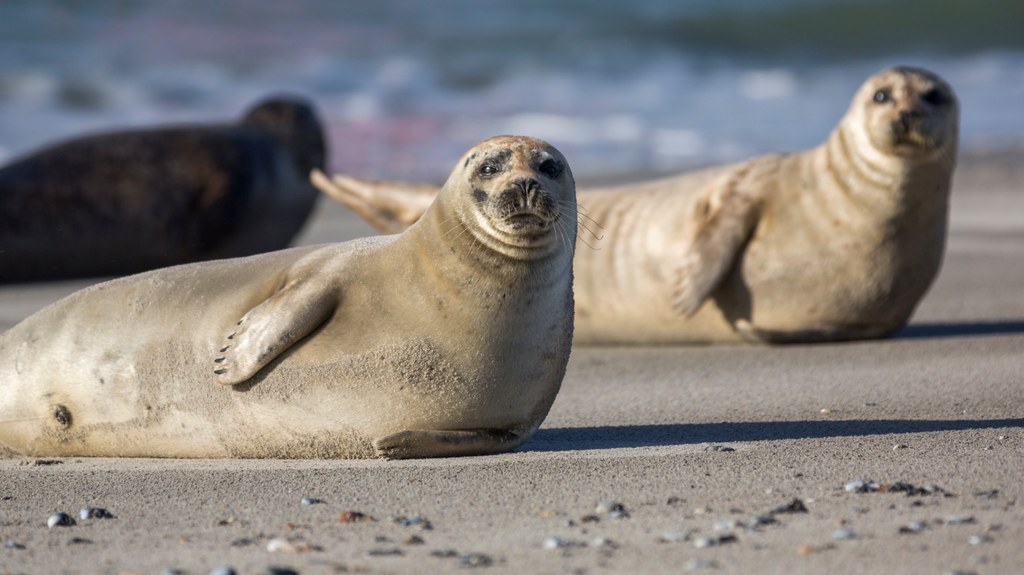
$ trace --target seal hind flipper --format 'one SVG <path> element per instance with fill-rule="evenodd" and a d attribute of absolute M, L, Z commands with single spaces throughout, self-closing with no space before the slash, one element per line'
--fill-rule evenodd
<path fill-rule="evenodd" d="M 338 300 L 336 292 L 317 282 L 292 280 L 281 289 L 246 313 L 238 322 L 235 330 L 226 337 L 227 343 L 218 350 L 219 355 L 214 359 L 214 372 L 219 383 L 226 385 L 234 385 L 247 380 L 287 349 L 309 334 L 328 319 L 335 309 Z"/>
<path fill-rule="evenodd" d="M 429 457 L 445 457 L 492 454 L 509 451 L 525 442 L 529 435 L 501 429 L 451 430 L 417 430 L 403 431 L 375 439 L 372 444 L 378 456 L 387 459 L 399 459 Z"/>
<path fill-rule="evenodd" d="M 755 224 L 759 203 L 757 196 L 740 188 L 740 184 L 751 168 L 747 167 L 727 176 L 727 181 L 711 186 L 693 201 L 686 223 L 681 262 L 676 272 L 677 276 L 672 299 L 674 311 L 688 318 L 694 314 L 732 268 L 743 246 L 750 236 Z"/>
<path fill-rule="evenodd" d="M 440 191 L 440 186 L 422 185 L 398 182 L 375 181 L 339 174 L 328 177 L 321 170 L 315 169 L 310 174 L 310 179 L 313 185 L 326 195 L 349 208 L 381 233 L 390 234 L 402 232 L 420 218 Z"/>

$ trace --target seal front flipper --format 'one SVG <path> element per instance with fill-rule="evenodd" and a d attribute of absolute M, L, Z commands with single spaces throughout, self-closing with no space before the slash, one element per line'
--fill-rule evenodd
<path fill-rule="evenodd" d="M 481 455 L 506 452 L 524 443 L 529 435 L 502 429 L 478 429 L 474 430 L 408 430 L 378 438 L 372 442 L 377 455 L 386 459 L 395 459 Z"/>
<path fill-rule="evenodd" d="M 314 186 L 334 200 L 346 206 L 379 231 L 386 234 L 400 233 L 417 221 L 431 204 L 440 191 L 439 186 L 369 180 L 338 174 L 328 178 L 322 171 L 314 169 L 309 176 Z"/>
<path fill-rule="evenodd" d="M 226 385 L 235 385 L 248 379 L 288 348 L 309 334 L 328 319 L 335 309 L 338 299 L 335 290 L 308 279 L 292 280 L 281 289 L 245 314 L 219 350 L 214 360 L 214 372 L 219 383 Z"/>
<path fill-rule="evenodd" d="M 673 308 L 679 313 L 688 317 L 693 315 L 731 269 L 754 227 L 759 206 L 759 200 L 756 194 L 741 189 L 740 184 L 751 168 L 746 167 L 712 184 L 695 199 L 683 224 L 684 234 L 681 260 L 676 272 L 676 280 L 672 297 Z"/>

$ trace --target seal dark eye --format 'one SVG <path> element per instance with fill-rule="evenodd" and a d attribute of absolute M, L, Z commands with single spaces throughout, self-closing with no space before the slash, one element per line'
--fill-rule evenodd
<path fill-rule="evenodd" d="M 478 174 L 485 177 L 492 176 L 498 173 L 499 170 L 498 167 L 491 163 L 485 163 L 480 166 L 478 170 Z"/>
<path fill-rule="evenodd" d="M 926 92 L 921 96 L 922 100 L 931 105 L 936 106 L 944 104 L 947 100 L 945 94 L 938 89 L 932 88 Z"/>
<path fill-rule="evenodd" d="M 891 101 L 891 94 L 889 89 L 880 89 L 874 93 L 873 100 L 876 103 L 885 103 Z"/>
<path fill-rule="evenodd" d="M 553 159 L 546 159 L 539 167 L 539 171 L 552 179 L 558 178 L 562 171 L 562 167 L 561 163 Z"/>

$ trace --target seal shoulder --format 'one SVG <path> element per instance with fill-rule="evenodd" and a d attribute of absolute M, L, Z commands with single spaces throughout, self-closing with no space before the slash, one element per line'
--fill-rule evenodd
<path fill-rule="evenodd" d="M 683 229 L 682 246 L 676 270 L 676 279 L 673 292 L 673 307 L 676 312 L 688 318 L 694 314 L 732 268 L 755 227 L 760 209 L 771 189 L 763 184 L 777 168 L 779 156 L 767 156 L 746 162 L 729 171 L 721 173 L 693 198 Z"/>

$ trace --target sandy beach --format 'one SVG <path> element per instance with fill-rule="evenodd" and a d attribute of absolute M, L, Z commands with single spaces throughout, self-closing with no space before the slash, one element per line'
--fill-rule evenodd
<path fill-rule="evenodd" d="M 497 456 L 408 461 L 66 459 L 0 459 L 0 573 L 232 573 L 425 573 L 479 571 L 489 573 L 806 573 L 1007 574 L 1024 572 L 1024 154 L 1015 150 L 964 153 L 955 179 L 949 240 L 943 271 L 906 329 L 891 340 L 828 345 L 575 348 L 561 392 L 541 430 L 519 451 Z M 0 331 L 90 281 L 0 287 Z M 373 232 L 338 205 L 322 202 L 299 243 L 339 241 Z M 48 517 L 67 512 L 76 524 L 48 528 Z M 113 518 L 80 518 L 85 506 L 107 509 Z"/>

